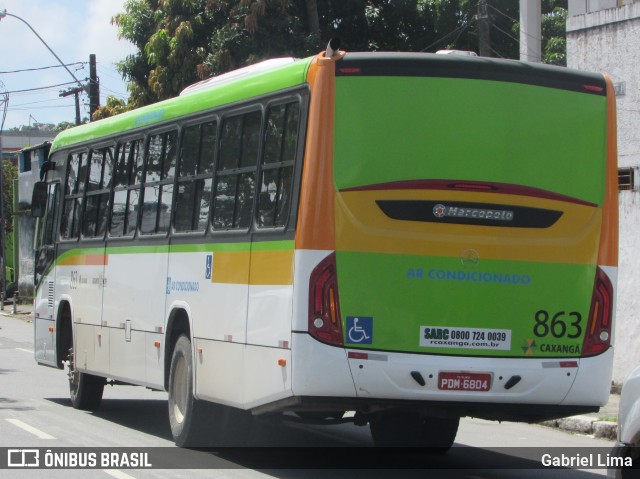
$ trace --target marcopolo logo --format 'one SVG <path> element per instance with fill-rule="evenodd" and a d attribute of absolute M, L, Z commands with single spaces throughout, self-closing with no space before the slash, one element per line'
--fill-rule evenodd
<path fill-rule="evenodd" d="M 514 212 L 510 210 L 479 208 L 456 206 L 449 206 L 438 203 L 433 208 L 433 215 L 437 218 L 462 218 L 484 220 L 502 221 L 509 222 L 514 220 Z"/>
<path fill-rule="evenodd" d="M 440 218 L 444 217 L 446 212 L 446 208 L 445 206 L 441 204 L 436 204 L 433 209 L 433 213 L 435 217 Z"/>

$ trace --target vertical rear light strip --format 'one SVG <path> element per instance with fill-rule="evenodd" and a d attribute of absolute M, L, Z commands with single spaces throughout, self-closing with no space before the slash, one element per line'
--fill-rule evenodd
<path fill-rule="evenodd" d="M 581 356 L 584 357 L 593 356 L 605 352 L 609 347 L 611 342 L 613 311 L 613 287 L 611 281 L 601 268 L 597 267 L 596 272 L 588 324 L 583 344 Z"/>
<path fill-rule="evenodd" d="M 308 329 L 311 336 L 320 341 L 331 345 L 340 346 L 344 345 L 339 303 L 336 261 L 336 254 L 332 253 L 319 263 L 311 274 L 309 288 L 309 306 Z"/>

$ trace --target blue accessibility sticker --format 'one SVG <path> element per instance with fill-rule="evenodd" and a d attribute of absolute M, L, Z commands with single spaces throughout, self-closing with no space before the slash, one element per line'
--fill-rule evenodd
<path fill-rule="evenodd" d="M 352 316 L 347 316 L 346 321 L 346 344 L 372 344 L 373 340 L 373 317 L 366 317 L 360 316 L 356 317 Z"/>
<path fill-rule="evenodd" d="M 210 254 L 206 256 L 205 269 L 205 279 L 211 279 L 212 275 L 212 255 Z"/>

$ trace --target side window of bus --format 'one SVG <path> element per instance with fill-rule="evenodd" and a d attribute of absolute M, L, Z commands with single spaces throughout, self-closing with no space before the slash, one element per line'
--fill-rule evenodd
<path fill-rule="evenodd" d="M 115 164 L 113 176 L 114 190 L 111 217 L 109 231 L 111 237 L 129 236 L 133 235 L 136 229 L 143 167 L 142 142 L 141 138 L 125 142 L 117 144 L 114 162 Z"/>
<path fill-rule="evenodd" d="M 83 236 L 89 238 L 103 238 L 106 230 L 107 213 L 109 206 L 109 200 L 111 184 L 111 179 L 113 167 L 113 147 L 106 147 L 104 148 L 91 150 L 89 154 L 89 166 L 87 187 L 85 205 L 85 211 L 83 221 Z"/>
<path fill-rule="evenodd" d="M 145 174 L 143 194 L 143 202 L 140 228 L 141 234 L 165 233 L 169 230 L 173 192 L 173 181 L 175 174 L 177 151 L 177 131 L 171 131 L 150 136 L 148 140 L 145 158 Z"/>
<path fill-rule="evenodd" d="M 176 232 L 204 232 L 207 226 L 209 207 L 211 200 L 212 175 L 214 162 L 217 133 L 217 121 L 211 121 L 205 123 L 186 127 L 183 131 L 180 152 L 180 164 L 177 187 L 175 220 L 174 227 Z"/>
<path fill-rule="evenodd" d="M 267 110 L 265 134 L 265 142 L 261 164 L 260 186 L 257 221 L 260 228 L 286 226 L 291 202 L 293 182 L 293 174 L 299 128 L 300 112 L 299 102 L 297 101 L 272 106 Z"/>
<path fill-rule="evenodd" d="M 62 215 L 60 232 L 62 239 L 77 239 L 79 232 L 80 214 L 82 214 L 84 183 L 86 176 L 87 163 L 86 161 L 87 155 L 84 153 L 75 153 L 68 156 L 67 170 L 65 181 L 63 210 Z"/>
<path fill-rule="evenodd" d="M 220 144 L 220 158 L 216 172 L 213 215 L 212 221 L 214 230 L 245 229 L 250 226 L 252 217 L 258 155 L 259 151 L 262 120 L 261 111 L 257 110 L 240 115 L 232 116 L 225 118 L 222 124 Z"/>
<path fill-rule="evenodd" d="M 58 196 L 59 186 L 58 182 L 53 184 L 49 185 L 49 197 L 47 201 L 47 207 L 45 218 L 45 223 L 43 233 L 43 244 L 51 246 L 55 244 L 54 226 L 56 205 L 58 204 Z"/>

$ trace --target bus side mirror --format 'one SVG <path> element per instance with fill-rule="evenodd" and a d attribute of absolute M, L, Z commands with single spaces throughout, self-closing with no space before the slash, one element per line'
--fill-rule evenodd
<path fill-rule="evenodd" d="M 45 178 L 47 172 L 55 169 L 55 163 L 49 160 L 46 160 L 42 165 L 40 169 L 40 179 L 42 182 Z"/>
<path fill-rule="evenodd" d="M 34 188 L 32 196 L 31 209 L 31 216 L 34 218 L 42 218 L 45 214 L 48 192 L 48 187 L 47 183 L 43 182 L 35 182 Z"/>

